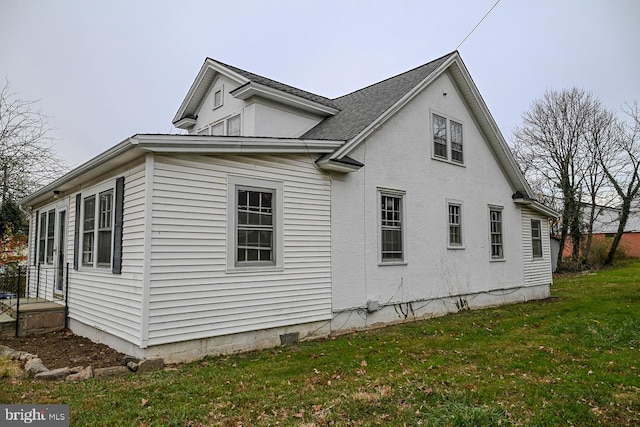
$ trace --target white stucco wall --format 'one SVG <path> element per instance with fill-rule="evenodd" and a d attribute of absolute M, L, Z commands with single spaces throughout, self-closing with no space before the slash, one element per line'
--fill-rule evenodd
<path fill-rule="evenodd" d="M 376 131 L 349 156 L 365 164 L 360 171 L 342 176 L 335 176 L 332 182 L 332 220 L 333 312 L 366 306 L 368 300 L 377 300 L 381 305 L 476 293 L 484 291 L 522 286 L 524 282 L 521 237 L 521 213 L 510 198 L 513 192 L 449 78 L 444 74 Z M 404 203 L 406 265 L 379 265 L 379 247 L 378 191 L 379 187 L 405 191 Z M 431 116 L 433 112 L 445 115 L 463 124 L 465 165 L 461 166 L 432 159 Z M 489 239 L 489 205 L 503 206 L 504 261 L 491 261 Z M 447 249 L 447 200 L 454 200 L 462 203 L 464 249 Z"/>

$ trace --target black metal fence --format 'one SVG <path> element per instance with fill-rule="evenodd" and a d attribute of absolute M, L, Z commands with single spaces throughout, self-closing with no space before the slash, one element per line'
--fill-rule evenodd
<path fill-rule="evenodd" d="M 61 268 L 39 264 L 35 266 L 16 265 L 0 266 L 0 314 L 9 313 L 13 318 L 19 319 L 20 307 L 21 303 L 35 304 L 53 301 L 63 301 L 66 307 L 68 296 L 68 277 L 69 265 L 68 263 Z M 19 321 L 16 321 L 16 337 L 18 334 Z"/>

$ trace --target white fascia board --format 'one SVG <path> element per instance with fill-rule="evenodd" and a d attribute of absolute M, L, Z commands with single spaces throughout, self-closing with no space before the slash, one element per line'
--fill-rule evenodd
<path fill-rule="evenodd" d="M 379 116 L 379 117 L 332 155 L 330 159 L 338 159 L 349 154 L 349 152 L 355 148 L 388 119 L 403 107 L 427 86 L 443 73 L 458 56 L 457 53 L 441 65 L 438 69 L 434 70 L 431 74 L 418 84 L 387 110 Z"/>
<path fill-rule="evenodd" d="M 518 205 L 526 206 L 550 218 L 560 218 L 561 214 L 552 209 L 535 200 L 527 198 L 518 198 L 513 201 Z"/>
<path fill-rule="evenodd" d="M 240 84 L 246 84 L 249 80 L 235 72 L 232 71 L 216 62 L 210 58 L 207 58 L 202 66 L 190 88 L 172 122 L 178 128 L 177 122 L 178 124 L 186 113 L 201 85 L 205 84 L 208 85 L 213 81 L 215 74 L 220 73 L 236 81 Z M 196 104 L 199 106 L 202 100 L 198 99 Z"/>
<path fill-rule="evenodd" d="M 327 157 L 316 161 L 317 166 L 321 169 L 327 171 L 331 171 L 343 173 L 348 173 L 355 172 L 361 169 L 365 165 L 359 164 L 355 164 L 333 159 Z"/>
<path fill-rule="evenodd" d="M 499 150 L 504 157 L 500 157 L 506 160 L 507 164 L 502 163 L 504 168 L 512 173 L 515 178 L 529 197 L 533 198 L 533 193 L 529 185 L 521 171 L 498 126 L 495 121 L 465 65 L 456 54 L 455 64 L 457 65 L 464 80 L 464 84 L 468 86 L 474 98 L 473 101 L 478 105 L 482 112 L 483 117 L 491 129 L 491 133 L 488 137 L 494 146 L 494 150 Z M 460 82 L 455 83 L 460 84 Z"/>
<path fill-rule="evenodd" d="M 255 82 L 250 82 L 238 88 L 231 92 L 231 95 L 238 99 L 245 100 L 252 96 L 258 96 L 269 99 L 310 112 L 327 116 L 335 115 L 339 110 L 301 97 L 278 90 Z"/>
<path fill-rule="evenodd" d="M 29 207 L 37 204 L 52 197 L 54 191 L 65 192 L 77 185 L 80 185 L 90 179 L 98 176 L 114 168 L 118 165 L 123 164 L 142 154 L 143 153 L 138 151 L 135 142 L 130 137 L 120 143 L 85 163 L 77 167 L 63 176 L 23 199 L 18 203 L 22 206 Z"/>
<path fill-rule="evenodd" d="M 140 134 L 132 137 L 140 149 L 158 153 L 220 154 L 240 153 L 245 154 L 270 153 L 330 153 L 342 145 L 345 141 L 323 140 L 309 140 L 293 138 L 230 137 L 220 136 L 176 135 L 152 135 Z"/>
<path fill-rule="evenodd" d="M 184 129 L 187 129 L 193 126 L 197 123 L 197 119 L 189 117 L 185 117 L 181 119 L 173 123 L 176 128 Z"/>

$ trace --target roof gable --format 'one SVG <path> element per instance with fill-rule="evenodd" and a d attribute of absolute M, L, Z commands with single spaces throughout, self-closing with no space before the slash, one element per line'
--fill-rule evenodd
<path fill-rule="evenodd" d="M 451 53 L 442 57 L 416 68 L 338 98 L 334 100 L 340 109 L 339 113 L 324 120 L 304 134 L 304 138 L 340 140 L 350 141 L 357 136 L 421 83 L 430 77 L 448 59 L 455 53 Z"/>
<path fill-rule="evenodd" d="M 174 126 L 183 128 L 194 124 L 197 112 L 217 76 L 221 74 L 236 82 L 239 87 L 232 91 L 231 95 L 240 99 L 245 99 L 251 96 L 261 96 L 308 111 L 315 112 L 326 116 L 338 113 L 338 106 L 330 99 L 276 81 L 241 69 L 207 57 L 173 120 Z"/>

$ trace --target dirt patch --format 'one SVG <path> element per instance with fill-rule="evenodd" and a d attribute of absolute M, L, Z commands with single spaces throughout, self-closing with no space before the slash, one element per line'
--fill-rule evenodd
<path fill-rule="evenodd" d="M 0 343 L 13 349 L 38 355 L 46 367 L 50 369 L 81 366 L 85 367 L 90 365 L 94 368 L 98 368 L 122 365 L 125 355 L 103 344 L 95 343 L 86 338 L 75 335 L 70 332 L 56 332 L 43 335 L 14 338 L 1 338 Z"/>

